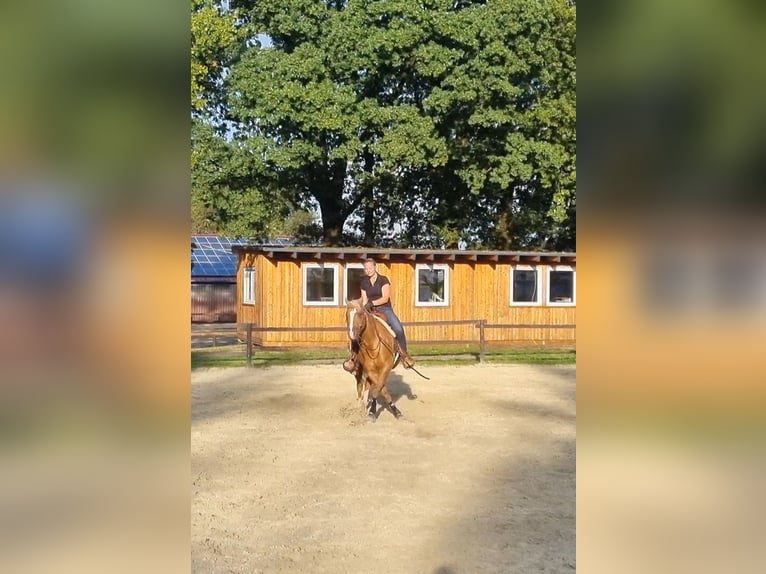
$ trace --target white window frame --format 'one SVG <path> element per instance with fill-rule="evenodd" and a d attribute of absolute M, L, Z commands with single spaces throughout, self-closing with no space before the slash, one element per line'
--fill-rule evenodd
<path fill-rule="evenodd" d="M 360 263 L 348 263 L 345 265 L 344 280 L 344 286 L 343 293 L 345 297 L 348 292 L 348 280 L 349 276 L 348 271 L 350 269 L 359 269 L 364 270 L 364 264 Z"/>
<path fill-rule="evenodd" d="M 414 286 L 415 290 L 414 299 L 416 307 L 448 307 L 450 304 L 450 267 L 446 264 L 416 264 L 415 269 L 415 277 Z M 419 287 L 420 289 L 419 274 L 420 270 L 438 270 L 440 269 L 444 270 L 445 285 L 444 290 L 444 301 L 433 301 L 421 302 L 419 299 Z"/>
<path fill-rule="evenodd" d="M 542 268 L 538 265 L 512 265 L 509 275 L 509 302 L 510 306 L 527 306 L 542 306 L 543 286 L 542 277 Z M 516 270 L 523 271 L 534 271 L 536 275 L 536 301 L 514 301 L 514 273 Z"/>
<path fill-rule="evenodd" d="M 335 263 L 302 263 L 302 298 L 304 306 L 337 306 L 339 303 L 339 264 Z M 320 301 L 307 301 L 307 285 L 308 269 L 317 268 L 324 269 L 331 268 L 333 271 L 333 281 L 334 287 L 332 300 Z"/>
<path fill-rule="evenodd" d="M 545 300 L 547 306 L 566 307 L 576 306 L 576 268 L 569 265 L 553 265 L 548 267 L 546 286 L 546 295 Z M 572 302 L 552 302 L 550 299 L 551 273 L 557 271 L 572 271 Z"/>
<path fill-rule="evenodd" d="M 250 305 L 255 304 L 255 268 L 251 266 L 246 266 L 243 271 L 243 304 L 247 304 Z"/>

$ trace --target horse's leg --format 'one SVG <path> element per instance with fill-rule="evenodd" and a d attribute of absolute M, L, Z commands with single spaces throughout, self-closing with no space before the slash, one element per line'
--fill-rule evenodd
<path fill-rule="evenodd" d="M 356 373 L 357 395 L 357 401 L 360 407 L 363 407 L 364 403 L 364 394 L 366 390 L 369 397 L 369 384 L 367 375 L 362 371 L 361 365 Z"/>
<path fill-rule="evenodd" d="M 379 377 L 375 375 L 371 377 L 368 373 L 367 375 L 368 398 L 367 405 L 367 414 L 372 420 L 376 420 L 378 415 L 377 408 L 377 400 L 380 390 Z"/>
<path fill-rule="evenodd" d="M 385 403 L 385 405 L 395 417 L 398 420 L 402 415 L 401 411 L 394 405 L 392 397 L 390 393 L 385 384 L 378 390 L 382 393 Z"/>
<path fill-rule="evenodd" d="M 359 366 L 354 372 L 356 382 L 357 396 L 358 400 L 361 400 L 362 396 L 363 387 L 362 378 L 363 374 L 361 369 Z"/>
<path fill-rule="evenodd" d="M 366 410 L 368 416 L 374 421 L 377 417 L 377 400 L 375 396 L 373 396 L 373 391 L 368 394 L 367 408 Z"/>
<path fill-rule="evenodd" d="M 392 400 L 390 395 L 385 387 L 383 389 L 383 394 L 386 408 L 390 410 L 390 412 L 394 415 L 397 420 L 402 416 L 402 412 L 396 407 Z"/>

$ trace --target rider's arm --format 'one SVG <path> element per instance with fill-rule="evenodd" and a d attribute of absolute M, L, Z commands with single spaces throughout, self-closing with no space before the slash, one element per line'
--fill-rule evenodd
<path fill-rule="evenodd" d="M 390 285 L 391 284 L 387 283 L 382 286 L 382 296 L 378 299 L 372 302 L 377 306 L 382 305 L 386 303 L 390 300 Z"/>

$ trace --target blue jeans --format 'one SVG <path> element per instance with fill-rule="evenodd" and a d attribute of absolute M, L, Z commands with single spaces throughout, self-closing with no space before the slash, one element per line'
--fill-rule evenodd
<path fill-rule="evenodd" d="M 394 312 L 392 306 L 389 305 L 377 307 L 375 309 L 385 314 L 387 321 L 396 335 L 397 340 L 402 348 L 407 352 L 407 342 L 403 327 L 400 321 Z"/>

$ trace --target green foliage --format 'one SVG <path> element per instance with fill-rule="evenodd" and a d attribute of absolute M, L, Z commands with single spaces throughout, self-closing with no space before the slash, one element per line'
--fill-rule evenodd
<path fill-rule="evenodd" d="M 208 106 L 214 105 L 220 97 L 220 85 L 224 71 L 238 50 L 241 34 L 236 25 L 237 13 L 229 10 L 224 10 L 219 3 L 209 0 L 191 0 L 191 99 L 192 111 L 200 113 Z"/>
<path fill-rule="evenodd" d="M 197 30 L 211 29 L 209 41 L 199 43 L 198 62 L 207 86 L 208 117 L 221 118 L 217 135 L 195 139 L 194 193 L 216 221 L 264 230 L 296 210 L 319 209 L 326 244 L 349 242 L 421 246 L 455 246 L 462 240 L 473 246 L 508 248 L 574 248 L 574 219 L 576 190 L 575 81 L 575 8 L 564 0 L 498 0 L 488 2 L 347 0 L 343 1 L 286 0 L 276 3 L 233 1 L 229 12 L 219 11 L 217 26 L 209 23 L 212 8 L 197 8 Z M 225 73 L 217 73 L 219 61 L 230 62 Z"/>
<path fill-rule="evenodd" d="M 192 196 L 193 232 L 207 232 L 214 231 L 237 237 L 269 237 L 282 232 L 280 223 L 289 211 L 289 207 L 269 185 L 264 185 L 257 169 L 241 146 L 218 135 L 209 124 L 195 120 L 192 129 Z"/>

